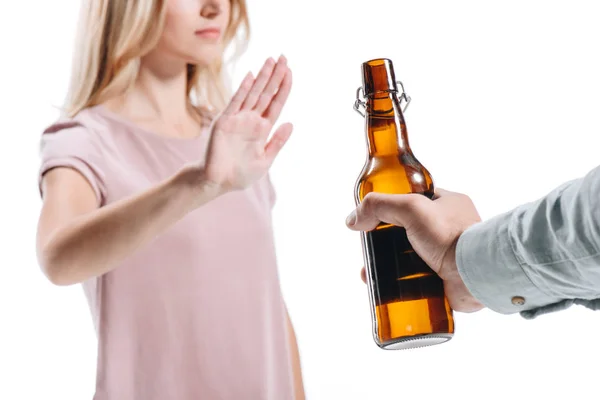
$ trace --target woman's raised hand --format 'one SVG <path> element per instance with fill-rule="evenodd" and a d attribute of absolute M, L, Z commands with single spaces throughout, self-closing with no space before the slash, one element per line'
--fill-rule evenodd
<path fill-rule="evenodd" d="M 217 185 L 221 191 L 237 190 L 246 188 L 265 175 L 276 157 L 291 135 L 293 127 L 291 123 L 281 124 L 269 140 L 269 136 L 288 98 L 292 84 L 292 74 L 283 55 L 276 63 L 271 57 L 266 61 L 255 80 L 251 72 L 246 76 L 226 108 L 214 121 L 211 128 L 211 135 L 204 168 L 204 177 L 210 182 Z"/>

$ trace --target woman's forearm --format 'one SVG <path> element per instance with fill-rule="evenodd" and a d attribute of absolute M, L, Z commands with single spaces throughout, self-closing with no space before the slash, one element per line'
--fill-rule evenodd
<path fill-rule="evenodd" d="M 40 262 L 50 280 L 57 285 L 68 285 L 78 283 L 92 277 L 104 274 L 115 268 L 120 262 L 185 216 L 189 212 L 219 196 L 218 188 L 202 180 L 200 170 L 191 167 L 183 169 L 174 176 L 143 192 L 77 217 L 47 235 L 47 240 L 39 245 Z"/>

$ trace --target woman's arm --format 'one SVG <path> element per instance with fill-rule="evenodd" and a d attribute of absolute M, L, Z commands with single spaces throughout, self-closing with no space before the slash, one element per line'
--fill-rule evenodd
<path fill-rule="evenodd" d="M 272 59 L 267 61 L 256 79 L 248 74 L 226 108 L 213 124 L 204 167 L 187 166 L 170 178 L 143 192 L 98 209 L 98 200 L 91 184 L 82 174 L 62 165 L 45 172 L 42 182 L 43 206 L 39 221 L 37 240 L 38 259 L 48 278 L 55 284 L 66 285 L 77 283 L 112 270 L 123 260 L 190 212 L 226 192 L 245 189 L 266 174 L 277 155 L 291 134 L 292 124 L 283 124 L 268 138 L 289 94 L 291 87 L 291 73 L 284 58 L 275 65 Z"/>
<path fill-rule="evenodd" d="M 291 354 L 291 358 L 295 393 L 295 400 L 305 400 L 305 395 L 302 374 L 301 364 L 299 351 L 294 328 L 286 308 L 286 317 L 288 329 L 289 337 L 289 346 Z"/>
<path fill-rule="evenodd" d="M 214 199 L 219 193 L 218 188 L 202 180 L 202 172 L 197 168 L 187 167 L 169 179 L 143 192 L 101 208 L 97 208 L 97 201 L 93 189 L 82 175 L 70 168 L 55 168 L 45 174 L 43 182 L 44 201 L 38 226 L 37 247 L 39 262 L 50 281 L 58 285 L 70 285 L 108 272 L 129 255 L 175 223 L 192 210 Z"/>

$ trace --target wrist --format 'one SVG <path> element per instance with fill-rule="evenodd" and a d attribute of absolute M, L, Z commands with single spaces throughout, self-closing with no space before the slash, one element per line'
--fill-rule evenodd
<path fill-rule="evenodd" d="M 451 306 L 454 310 L 462 312 L 475 312 L 485 307 L 475 298 L 466 285 L 459 271 L 458 266 L 456 247 L 459 239 L 457 237 L 448 250 L 444 258 L 440 272 L 440 276 L 444 282 L 445 291 Z"/>
<path fill-rule="evenodd" d="M 184 167 L 180 170 L 171 178 L 169 183 L 179 192 L 183 194 L 187 201 L 186 202 L 192 210 L 197 208 L 227 192 L 222 186 L 207 179 L 202 167 L 194 165 L 189 165 Z"/>

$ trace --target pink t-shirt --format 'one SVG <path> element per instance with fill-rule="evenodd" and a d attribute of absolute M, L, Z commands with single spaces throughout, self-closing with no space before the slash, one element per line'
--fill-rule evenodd
<path fill-rule="evenodd" d="M 195 210 L 109 273 L 83 282 L 99 341 L 95 400 L 215 400 L 294 399 L 285 307 L 280 289 L 271 221 L 271 210 L 275 197 L 269 178 L 266 177 L 247 190 L 228 193 Z M 143 129 L 100 105 L 82 111 L 72 119 L 61 120 L 45 130 L 42 137 L 40 177 L 53 167 L 71 167 L 82 173 L 92 185 L 100 206 L 112 203 L 150 187 L 171 176 L 186 163 L 204 159 L 209 132 L 207 128 L 195 139 L 170 138 Z"/>

